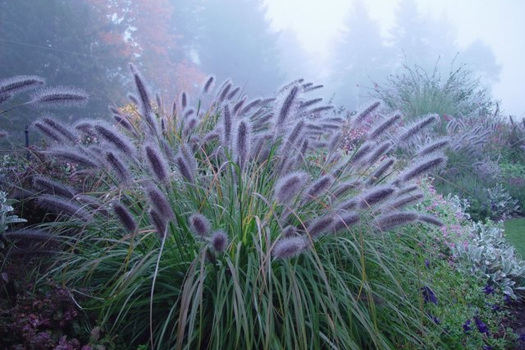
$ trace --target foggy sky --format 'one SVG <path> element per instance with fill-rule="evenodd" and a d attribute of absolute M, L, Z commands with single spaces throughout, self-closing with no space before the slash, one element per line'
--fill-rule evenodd
<path fill-rule="evenodd" d="M 501 69 L 499 81 L 491 87 L 493 98 L 502 102 L 500 107 L 503 113 L 525 118 L 525 0 L 415 0 L 421 11 L 443 21 L 443 25 L 452 25 L 457 33 L 456 43 L 461 50 L 478 39 L 490 46 Z M 315 57 L 315 61 L 321 66 L 327 62 L 331 46 L 341 32 L 343 21 L 352 5 L 351 0 L 326 0 L 320 1 L 306 0 L 265 0 L 268 6 L 268 14 L 275 29 L 292 29 L 297 35 L 306 50 Z M 388 30 L 395 24 L 394 14 L 398 0 L 365 0 L 372 19 L 376 20 L 381 27 L 383 35 L 388 36 Z"/>

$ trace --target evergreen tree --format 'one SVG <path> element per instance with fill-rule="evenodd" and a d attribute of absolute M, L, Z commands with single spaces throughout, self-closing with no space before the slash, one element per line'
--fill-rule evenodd
<path fill-rule="evenodd" d="M 455 43 L 455 32 L 454 28 L 446 18 L 435 19 L 428 15 L 423 15 L 419 10 L 414 0 L 400 0 L 396 14 L 396 24 L 390 33 L 392 37 L 392 44 L 395 49 L 395 55 L 398 67 L 404 64 L 409 65 L 416 65 L 430 72 L 436 67 L 438 61 L 448 63 L 452 61 L 458 53 L 458 49 Z M 449 69 L 448 64 L 445 69 Z"/>
<path fill-rule="evenodd" d="M 362 0 L 357 0 L 354 5 L 346 21 L 346 29 L 335 49 L 335 66 L 332 72 L 332 80 L 339 87 L 335 97 L 335 103 L 346 105 L 354 108 L 367 101 L 369 97 L 366 91 L 366 87 L 371 85 L 372 81 L 380 82 L 390 73 L 390 53 L 381 36 L 378 24 L 371 19 Z"/>
<path fill-rule="evenodd" d="M 96 30 L 99 26 L 97 14 L 83 1 L 51 0 L 0 0 L 0 43 L 3 47 L 0 51 L 0 78 L 28 74 L 41 76 L 47 80 L 49 85 L 62 85 L 79 87 L 87 91 L 90 96 L 90 101 L 85 112 L 96 116 L 107 115 L 107 106 L 116 98 L 122 82 L 121 77 L 118 73 L 125 62 L 120 56 L 114 53 L 118 51 L 117 44 L 104 43 Z"/>

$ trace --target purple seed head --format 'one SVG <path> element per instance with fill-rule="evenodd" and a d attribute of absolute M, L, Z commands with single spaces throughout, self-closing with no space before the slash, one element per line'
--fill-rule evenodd
<path fill-rule="evenodd" d="M 304 237 L 287 237 L 285 238 L 281 238 L 274 246 L 272 250 L 272 255 L 277 259 L 288 259 L 294 257 L 298 255 L 302 252 L 308 247 L 308 243 Z"/>
<path fill-rule="evenodd" d="M 294 172 L 288 174 L 280 179 L 277 183 L 275 187 L 275 191 L 274 196 L 277 201 L 282 204 L 286 204 L 292 201 L 295 196 L 301 191 L 309 179 L 309 175 L 304 172 Z"/>
<path fill-rule="evenodd" d="M 37 76 L 21 75 L 0 80 L 0 95 L 12 95 L 30 90 L 38 87 L 44 84 L 45 80 Z"/>
<path fill-rule="evenodd" d="M 83 90 L 69 87 L 63 87 L 60 86 L 56 87 L 47 87 L 33 94 L 31 98 L 31 102 L 33 106 L 45 108 L 50 107 L 59 107 L 82 106 L 86 104 L 88 100 L 88 96 Z"/>
<path fill-rule="evenodd" d="M 191 231 L 197 236 L 203 238 L 209 235 L 211 231 L 211 225 L 208 219 L 203 215 L 199 213 L 193 213 L 189 218 L 189 226 Z"/>
<path fill-rule="evenodd" d="M 211 245 L 215 251 L 220 253 L 225 251 L 229 243 L 229 240 L 227 234 L 223 231 L 219 230 L 212 233 L 210 240 Z"/>
<path fill-rule="evenodd" d="M 380 230 L 385 231 L 389 230 L 397 226 L 406 224 L 412 222 L 418 218 L 418 213 L 410 212 L 406 212 L 397 211 L 391 212 L 380 216 L 375 220 L 376 225 Z"/>
<path fill-rule="evenodd" d="M 209 76 L 204 85 L 203 88 L 202 92 L 205 94 L 209 92 L 214 82 L 215 78 L 214 76 Z"/>
<path fill-rule="evenodd" d="M 133 232 L 136 230 L 137 226 L 135 221 L 132 215 L 126 207 L 120 203 L 116 202 L 114 203 L 113 204 L 113 209 L 115 213 L 123 225 L 129 232 Z"/>

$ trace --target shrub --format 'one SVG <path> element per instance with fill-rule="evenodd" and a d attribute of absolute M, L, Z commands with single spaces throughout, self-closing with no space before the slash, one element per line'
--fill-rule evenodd
<path fill-rule="evenodd" d="M 84 307 L 99 311 L 102 325 L 132 344 L 149 343 L 152 348 L 311 348 L 339 347 L 348 349 L 375 348 L 394 348 L 399 344 L 422 346 L 426 317 L 417 306 L 421 294 L 412 292 L 419 279 L 411 259 L 417 237 L 396 238 L 397 226 L 419 221 L 440 224 L 437 219 L 404 209 L 413 190 L 414 180 L 445 161 L 440 153 L 415 158 L 413 162 L 395 165 L 391 153 L 393 141 L 373 126 L 365 141 L 347 153 L 340 150 L 343 119 L 329 114 L 328 106 L 314 107 L 305 96 L 310 86 L 299 80 L 283 88 L 275 99 L 232 100 L 228 93 L 233 84 L 227 80 L 211 98 L 209 88 L 194 110 L 188 106 L 186 95 L 167 112 L 152 107 L 146 85 L 137 71 L 132 69 L 137 91 L 134 118 L 114 110 L 118 127 L 95 121 L 82 121 L 71 127 L 56 123 L 46 135 L 52 145 L 40 154 L 74 163 L 78 175 L 92 186 L 63 186 L 43 173 L 40 182 L 50 184 L 36 202 L 59 217 L 46 228 L 61 235 L 65 251 L 55 259 L 48 275 L 92 298 Z M 378 102 L 354 115 L 352 123 L 357 127 L 366 120 L 383 126 L 385 121 L 377 112 Z M 409 138 L 422 128 L 415 128 L 399 137 Z M 209 109 L 202 104 L 211 99 Z"/>
<path fill-rule="evenodd" d="M 401 111 L 407 119 L 411 120 L 430 113 L 436 113 L 445 118 L 451 116 L 457 118 L 467 116 L 492 114 L 494 106 L 486 89 L 482 87 L 478 79 L 474 78 L 472 72 L 464 65 L 456 68 L 453 61 L 448 76 L 442 77 L 438 69 L 437 61 L 433 72 L 428 72 L 416 65 L 412 67 L 404 65 L 402 73 L 390 76 L 384 86 L 377 85 L 373 95 L 382 100 L 392 109 Z"/>

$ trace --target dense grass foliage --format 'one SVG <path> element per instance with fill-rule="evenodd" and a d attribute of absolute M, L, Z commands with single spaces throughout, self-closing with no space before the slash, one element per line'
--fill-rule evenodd
<path fill-rule="evenodd" d="M 154 102 L 140 73 L 131 67 L 136 89 L 128 106 L 111 108 L 115 124 L 86 119 L 68 126 L 46 114 L 32 125 L 44 135 L 47 145 L 33 149 L 30 160 L 19 158 L 3 176 L 5 183 L 30 211 L 31 228 L 9 228 L 5 219 L 1 238 L 9 243 L 7 251 L 19 254 L 28 246 L 31 252 L 52 254 L 37 282 L 44 285 L 54 280 L 63 287 L 54 289 L 67 299 L 68 308 L 76 305 L 92 322 L 90 346 L 107 345 L 114 348 L 189 349 L 275 349 L 338 349 L 505 348 L 515 340 L 515 335 L 501 325 L 505 302 L 520 295 L 525 270 L 507 245 L 497 224 L 472 223 L 468 211 L 471 204 L 457 196 L 438 194 L 433 186 L 476 169 L 497 172 L 489 166 L 471 162 L 483 154 L 497 125 L 488 122 L 475 129 L 468 117 L 443 124 L 441 115 L 429 114 L 408 123 L 399 112 L 390 113 L 376 100 L 345 119 L 309 94 L 321 87 L 299 80 L 283 87 L 274 97 L 249 99 L 229 79 L 217 88 L 212 76 L 195 99 L 183 92 L 168 109 L 158 95 Z M 517 204 L 496 176 L 488 194 L 491 215 L 506 216 L 518 210 Z M 47 330 L 32 325 L 34 333 L 23 340 L 28 347 Z M 82 93 L 59 94 L 67 104 L 86 97 Z M 433 182 L 419 180 L 429 173 L 440 174 Z M 43 98 L 58 90 L 47 90 L 37 95 Z"/>

